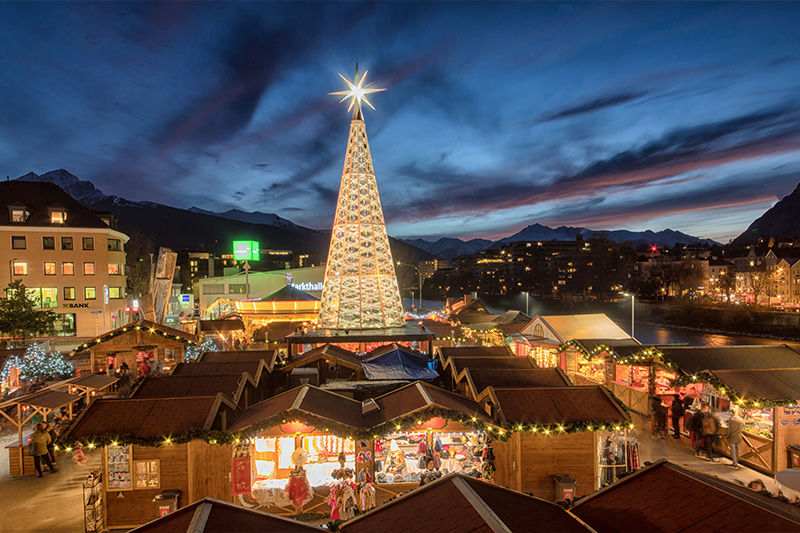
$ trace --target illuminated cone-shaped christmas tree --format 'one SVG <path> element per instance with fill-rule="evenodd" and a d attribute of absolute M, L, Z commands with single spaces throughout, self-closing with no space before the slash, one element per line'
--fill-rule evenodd
<path fill-rule="evenodd" d="M 343 101 L 349 98 L 353 114 L 327 263 L 319 322 L 323 328 L 342 329 L 386 328 L 404 326 L 405 322 L 399 290 L 374 173 L 361 107 L 362 101 L 372 107 L 365 95 L 381 90 L 363 86 L 366 70 L 360 80 L 357 66 L 353 83 L 342 76 L 350 90 L 331 94 L 344 95 Z"/>

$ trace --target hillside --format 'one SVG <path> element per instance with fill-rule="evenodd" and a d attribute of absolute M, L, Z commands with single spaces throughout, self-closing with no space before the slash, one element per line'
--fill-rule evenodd
<path fill-rule="evenodd" d="M 750 224 L 747 229 L 732 242 L 733 245 L 738 246 L 753 244 L 763 237 L 773 237 L 778 240 L 792 240 L 800 238 L 800 227 L 797 222 L 800 215 L 800 183 L 792 193 L 783 198 L 760 217 Z"/>

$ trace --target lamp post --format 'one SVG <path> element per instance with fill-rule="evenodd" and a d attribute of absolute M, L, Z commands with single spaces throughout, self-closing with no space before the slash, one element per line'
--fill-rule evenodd
<path fill-rule="evenodd" d="M 422 307 L 422 300 L 423 302 L 422 293 L 422 281 L 421 272 L 418 267 L 412 264 L 397 262 L 397 266 L 405 266 L 410 267 L 416 270 L 418 274 L 419 286 L 419 294 L 420 310 Z M 413 304 L 413 291 L 412 293 L 412 306 Z"/>
<path fill-rule="evenodd" d="M 529 295 L 528 291 L 523 291 L 523 294 L 525 294 L 526 308 L 526 315 L 529 316 Z"/>

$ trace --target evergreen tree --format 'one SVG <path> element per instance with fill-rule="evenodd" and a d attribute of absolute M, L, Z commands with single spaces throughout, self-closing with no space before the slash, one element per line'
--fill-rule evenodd
<path fill-rule="evenodd" d="M 28 347 L 24 355 L 21 357 L 14 356 L 10 358 L 3 370 L 2 378 L 5 379 L 12 368 L 17 368 L 20 372 L 20 378 L 24 380 L 37 381 L 41 380 L 65 378 L 70 376 L 75 372 L 72 363 L 65 361 L 62 355 L 57 352 L 47 353 L 42 344 L 34 343 Z"/>
<path fill-rule="evenodd" d="M 10 335 L 15 339 L 21 339 L 23 346 L 26 338 L 36 334 L 51 334 L 58 316 L 49 310 L 36 310 L 35 301 L 29 296 L 26 286 L 19 280 L 14 280 L 6 287 L 6 299 L 0 299 L 0 331 Z"/>

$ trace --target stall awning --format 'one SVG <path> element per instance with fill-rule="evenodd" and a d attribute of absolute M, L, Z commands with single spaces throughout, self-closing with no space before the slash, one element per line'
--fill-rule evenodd
<path fill-rule="evenodd" d="M 367 380 L 432 380 L 438 378 L 438 373 L 429 366 L 430 360 L 399 348 L 397 348 L 389 352 L 365 360 L 361 363 Z"/>
<path fill-rule="evenodd" d="M 112 385 L 118 381 L 119 377 L 112 377 L 102 374 L 90 374 L 81 376 L 68 380 L 59 386 L 75 386 L 93 390 L 102 390 Z"/>
<path fill-rule="evenodd" d="M 82 398 L 80 395 L 76 395 L 50 390 L 39 393 L 34 393 L 28 396 L 19 397 L 14 400 L 15 403 L 22 404 L 53 410 L 62 407 Z"/>

